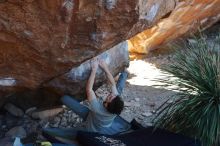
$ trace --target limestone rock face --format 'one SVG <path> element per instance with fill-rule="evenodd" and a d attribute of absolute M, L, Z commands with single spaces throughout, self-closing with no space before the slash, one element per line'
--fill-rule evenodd
<path fill-rule="evenodd" d="M 83 90 L 86 85 L 87 79 L 89 78 L 91 70 L 90 61 L 89 59 L 78 66 L 73 68 L 68 72 L 59 77 L 55 78 L 44 84 L 42 85 L 46 88 L 48 88 L 53 87 L 59 95 L 63 93 L 65 94 L 76 95 L 80 95 L 77 97 L 85 97 L 85 90 Z M 123 68 L 127 66 L 128 68 L 129 61 L 128 46 L 127 41 L 125 41 L 104 52 L 97 56 L 97 58 L 105 60 L 106 63 L 111 71 L 112 74 L 115 75 L 120 72 Z M 104 81 L 106 81 L 106 76 L 102 69 L 99 67 L 97 71 L 96 76 L 95 83 L 96 85 L 94 89 L 98 86 Z"/>
<path fill-rule="evenodd" d="M 75 87 L 80 87 L 72 82 L 71 78 L 66 78 L 66 76 L 71 69 L 75 68 L 84 62 L 138 33 L 145 29 L 150 27 L 162 17 L 173 10 L 175 6 L 175 0 L 99 0 L 0 0 L 0 95 L 1 102 L 4 96 L 8 96 L 9 93 L 12 94 L 18 91 L 33 90 L 41 88 L 45 86 L 51 89 L 57 89 L 60 91 L 67 91 L 71 94 L 75 94 L 78 89 L 76 91 Z M 111 71 L 115 73 L 123 69 L 124 63 L 116 70 Z M 75 85 L 70 90 L 69 83 Z"/>
<path fill-rule="evenodd" d="M 163 19 L 156 25 L 149 29 L 145 30 L 142 32 L 131 38 L 129 42 L 129 50 L 130 52 L 141 53 L 147 53 L 151 50 L 155 49 L 160 45 L 162 45 L 167 42 L 175 39 L 179 37 L 196 31 L 200 28 L 202 30 L 207 28 L 213 24 L 220 20 L 220 0 L 184 0 L 176 4 L 175 8 L 167 18 Z"/>
<path fill-rule="evenodd" d="M 59 95 L 68 94 L 73 95 L 84 92 L 85 82 L 87 80 L 89 71 L 88 60 L 108 50 L 113 47 L 113 51 L 109 51 L 106 56 L 110 56 L 111 72 L 115 74 L 122 70 L 123 67 L 128 64 L 127 49 L 127 42 L 123 42 L 140 32 L 149 28 L 171 13 L 175 22 L 179 22 L 185 24 L 191 24 L 193 19 L 204 19 L 212 16 L 216 16 L 218 11 L 219 0 L 194 0 L 190 3 L 184 4 L 183 0 L 0 0 L 0 105 L 12 94 L 19 92 L 31 91 L 30 95 L 39 93 L 35 91 L 46 89 L 53 92 L 56 91 Z M 96 85 L 104 81 L 100 72 Z M 185 7 L 192 14 L 188 20 L 188 13 L 182 11 Z M 188 28 L 180 24 L 182 33 L 185 33 Z M 173 10 L 178 13 L 173 17 Z M 135 47 L 138 41 L 132 42 Z M 120 53 L 121 50 L 125 50 L 124 54 Z M 168 33 L 176 34 L 172 31 Z M 158 44 L 150 41 L 149 43 Z M 159 38 L 161 41 L 165 38 Z M 74 80 L 76 76 L 78 80 Z M 162 36 L 167 37 L 167 35 Z"/>

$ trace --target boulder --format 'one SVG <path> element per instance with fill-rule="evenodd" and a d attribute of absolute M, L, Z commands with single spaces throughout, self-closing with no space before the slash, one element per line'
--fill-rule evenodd
<path fill-rule="evenodd" d="M 41 110 L 33 111 L 31 115 L 32 117 L 32 118 L 44 120 L 45 119 L 49 119 L 47 118 L 53 117 L 62 112 L 63 112 L 63 108 L 61 107 L 56 107 L 58 108 L 53 108 Z"/>
<path fill-rule="evenodd" d="M 24 113 L 21 109 L 10 103 L 7 103 L 4 107 L 4 109 L 10 113 L 12 115 L 17 117 L 21 117 L 25 114 Z"/>
<path fill-rule="evenodd" d="M 79 67 L 82 63 L 124 41 L 125 40 L 151 26 L 161 18 L 173 10 L 175 6 L 175 0 L 115 0 L 42 0 L 38 1 L 30 0 L 5 0 L 0 2 L 0 91 L 5 93 L 0 97 L 0 103 L 12 93 L 23 92 L 30 90 L 35 90 L 46 86 L 51 90 L 58 89 L 60 93 L 64 93 L 75 94 L 78 90 L 86 84 L 78 83 L 70 88 L 73 82 L 69 80 L 71 75 L 72 69 Z M 115 73 L 121 71 L 123 68 L 121 63 L 121 67 L 111 71 Z"/>
<path fill-rule="evenodd" d="M 0 106 L 13 95 L 14 96 L 21 95 L 25 92 L 30 101 L 37 102 L 41 105 L 41 98 L 49 100 L 48 104 L 52 104 L 54 99 L 66 94 L 75 95 L 81 95 L 84 91 L 86 81 L 90 71 L 89 60 L 94 57 L 108 50 L 107 56 L 112 56 L 110 65 L 111 71 L 114 75 L 121 71 L 128 63 L 127 51 L 128 47 L 126 40 L 141 32 L 150 28 L 156 24 L 159 24 L 152 28 L 149 33 L 158 32 L 154 34 L 152 39 L 151 35 L 142 34 L 138 35 L 138 39 L 131 40 L 132 46 L 136 47 L 138 43 L 150 45 L 150 48 L 154 48 L 153 46 L 161 44 L 167 38 L 171 39 L 180 36 L 177 34 L 184 34 L 192 24 L 198 26 L 195 20 L 205 24 L 209 22 L 210 25 L 219 19 L 219 0 L 193 0 L 195 1 L 188 0 L 184 1 L 180 0 L 52 0 L 2 0 L 0 3 L 0 100 Z M 103 74 L 99 71 L 95 85 L 98 86 L 104 81 Z M 166 23 L 157 23 L 162 19 L 171 16 L 171 21 L 167 20 Z M 28 105 L 25 109 L 30 108 L 29 103 L 24 103 Z M 141 42 L 149 38 L 150 41 Z M 179 26 L 174 27 L 173 22 Z M 173 27 L 176 29 L 163 29 Z M 56 96 L 49 96 L 53 93 Z M 124 54 L 120 53 L 124 49 Z M 115 51 L 110 52 L 111 48 Z M 36 100 L 32 100 L 33 96 Z M 117 53 L 121 54 L 118 57 Z M 40 96 L 42 91 L 43 96 Z"/>
<path fill-rule="evenodd" d="M 67 94 L 71 95 L 75 95 L 75 97 L 80 97 L 85 98 L 85 91 L 86 83 L 90 75 L 91 69 L 90 60 L 86 60 L 88 61 L 83 62 L 80 66 L 73 68 L 68 72 L 42 85 L 46 88 L 52 87 L 60 94 L 64 93 Z M 124 67 L 129 65 L 129 61 L 128 50 L 127 41 L 125 41 L 121 43 L 97 56 L 97 58 L 105 60 L 112 74 L 115 75 L 123 69 Z M 99 67 L 97 71 L 97 72 L 95 80 L 95 89 L 94 87 L 95 90 L 97 86 L 101 85 L 102 82 L 106 80 L 106 76 L 103 70 Z"/>

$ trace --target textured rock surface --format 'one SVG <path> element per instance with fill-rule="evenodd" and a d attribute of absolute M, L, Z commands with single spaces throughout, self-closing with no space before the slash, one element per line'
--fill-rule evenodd
<path fill-rule="evenodd" d="M 74 67 L 78 66 L 83 62 L 110 48 L 152 25 L 175 8 L 175 0 L 138 0 L 51 0 L 1 0 L 0 4 L 0 87 L 1 101 L 3 101 L 3 96 L 8 96 L 8 93 L 13 93 L 19 91 L 23 91 L 28 89 L 33 90 L 40 88 L 45 84 L 53 86 L 53 80 L 62 84 L 55 87 L 62 87 L 62 91 L 68 85 L 62 81 L 57 81 L 56 77 L 63 78 Z M 71 93 L 76 89 L 72 88 Z"/>
<path fill-rule="evenodd" d="M 181 0 L 39 0 L 1 0 L 0 3 L 0 106 L 9 95 L 19 92 L 26 92 L 25 97 L 35 96 L 38 102 L 43 101 L 40 99 L 49 99 L 54 97 L 47 93 L 56 91 L 59 94 L 77 94 L 84 91 L 85 80 L 89 71 L 88 65 L 80 76 L 78 81 L 74 81 L 74 69 L 84 62 L 127 39 L 142 31 L 151 27 L 161 19 L 168 16 L 173 11 L 176 6 L 181 7 L 174 10 L 178 13 L 170 18 L 175 18 L 175 22 L 184 22 L 183 24 L 191 23 L 195 19 L 203 19 L 210 16 L 215 16 L 219 9 L 219 0 L 195 0 L 190 4 L 186 4 Z M 112 66 L 116 66 L 115 68 L 111 67 L 111 71 L 116 74 L 127 64 L 125 60 L 117 60 L 121 57 L 116 57 Z M 161 38 L 156 37 L 157 42 L 145 41 L 144 44 L 159 44 L 167 35 L 163 34 Z M 185 33 L 189 26 L 179 25 L 183 27 L 180 34 Z M 185 8 L 191 13 L 188 20 L 188 13 L 184 13 Z M 118 50 L 111 52 L 116 56 Z M 168 29 L 169 34 L 176 34 Z M 100 77 L 97 83 L 103 82 Z M 179 35 L 171 35 L 172 38 Z M 146 39 L 145 33 L 142 38 Z M 43 97 L 39 91 L 42 91 Z M 184 18 L 183 20 L 178 18 Z M 164 25 L 169 26 L 170 24 Z"/>
<path fill-rule="evenodd" d="M 130 39 L 129 44 L 129 50 L 130 52 L 141 53 L 147 53 L 151 50 L 156 49 L 158 46 L 175 39 L 183 35 L 188 34 L 191 32 L 194 32 L 199 28 L 205 29 L 210 26 L 216 22 L 220 20 L 220 0 L 184 0 L 180 2 L 179 2 L 176 7 L 172 12 L 169 17 L 162 20 L 156 25 L 150 29 L 148 29 L 140 33 L 134 37 Z"/>
<path fill-rule="evenodd" d="M 43 85 L 46 87 L 54 87 L 58 93 L 58 94 L 65 93 L 65 94 L 78 95 L 84 97 L 85 97 L 85 87 L 86 83 L 91 71 L 90 60 L 88 60 L 80 65 L 80 66 L 73 68 L 67 73 L 61 76 L 56 78 L 45 84 Z M 129 58 L 127 41 L 125 41 L 108 50 L 104 52 L 97 56 L 97 58 L 104 59 L 107 64 L 113 75 L 116 75 L 123 67 L 128 66 L 129 62 Z M 96 75 L 95 84 L 97 85 L 101 85 L 101 84 L 105 78 L 106 77 L 104 72 L 99 68 Z"/>

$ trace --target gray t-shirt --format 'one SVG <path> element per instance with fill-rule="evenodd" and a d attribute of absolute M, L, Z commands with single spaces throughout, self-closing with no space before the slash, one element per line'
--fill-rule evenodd
<path fill-rule="evenodd" d="M 105 134 L 105 131 L 104 133 L 101 131 L 105 130 L 102 128 L 110 127 L 113 121 L 116 116 L 117 115 L 109 113 L 105 107 L 104 108 L 103 101 L 102 101 L 96 98 L 95 98 L 90 101 L 90 111 L 86 121 L 86 128 L 88 131 L 95 132 L 99 132 Z"/>

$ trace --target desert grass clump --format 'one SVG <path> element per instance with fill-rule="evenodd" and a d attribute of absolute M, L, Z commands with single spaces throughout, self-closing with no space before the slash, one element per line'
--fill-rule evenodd
<path fill-rule="evenodd" d="M 178 91 L 174 96 L 174 102 L 167 104 L 161 107 L 160 111 L 155 120 L 155 124 L 160 127 L 162 127 L 172 131 L 184 134 L 200 140 L 203 146 L 220 146 L 220 46 L 220 39 L 211 40 L 207 41 L 207 37 L 203 36 L 201 37 L 197 37 L 192 41 L 186 43 L 181 51 L 177 51 L 176 55 L 174 59 L 174 63 L 163 67 L 165 78 L 159 80 L 163 85 L 167 87 L 169 86 L 176 87 L 175 90 Z"/>

